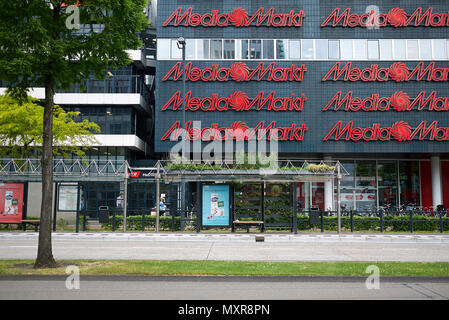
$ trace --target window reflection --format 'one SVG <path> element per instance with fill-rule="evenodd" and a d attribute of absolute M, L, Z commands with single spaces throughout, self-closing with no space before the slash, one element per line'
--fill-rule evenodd
<path fill-rule="evenodd" d="M 393 60 L 392 40 L 380 40 L 380 56 L 381 60 Z"/>
<path fill-rule="evenodd" d="M 209 59 L 209 40 L 198 39 L 197 42 L 197 48 L 196 46 L 197 52 L 197 59 Z"/>
<path fill-rule="evenodd" d="M 340 42 L 337 40 L 329 40 L 328 45 L 329 59 L 340 59 Z"/>
<path fill-rule="evenodd" d="M 402 161 L 399 163 L 400 177 L 400 188 L 401 192 L 400 196 L 401 200 L 401 205 L 406 206 L 420 206 L 420 188 L 419 165 L 419 161 Z"/>
<path fill-rule="evenodd" d="M 446 49 L 445 42 L 447 42 L 443 39 L 435 39 L 437 40 L 433 40 L 434 47 L 433 49 L 434 55 L 434 59 L 446 59 Z"/>
<path fill-rule="evenodd" d="M 378 182 L 379 202 L 379 206 L 386 208 L 393 208 L 397 206 L 397 169 L 396 162 L 392 161 L 388 162 L 378 161 Z"/>
<path fill-rule="evenodd" d="M 276 58 L 279 59 L 286 59 L 288 58 L 287 51 L 287 44 L 288 46 L 287 40 L 276 40 Z"/>
<path fill-rule="evenodd" d="M 418 40 L 408 40 L 407 43 L 407 58 L 410 59 L 419 59 L 419 53 L 418 44 Z"/>
<path fill-rule="evenodd" d="M 376 165 L 375 161 L 358 161 L 356 165 L 356 191 L 355 195 L 356 205 L 357 209 L 369 211 L 377 206 L 376 189 Z"/>
<path fill-rule="evenodd" d="M 261 59 L 262 54 L 261 53 L 261 40 L 250 40 L 249 55 L 249 59 Z"/>
<path fill-rule="evenodd" d="M 421 59 L 428 59 L 428 60 L 432 59 L 432 47 L 431 40 L 420 40 L 420 55 Z"/>
<path fill-rule="evenodd" d="M 302 43 L 302 58 L 305 59 L 313 59 L 313 40 L 303 40 Z"/>
<path fill-rule="evenodd" d="M 290 59 L 295 59 L 299 60 L 301 57 L 301 42 L 298 40 L 290 40 L 289 43 L 289 53 Z"/>
<path fill-rule="evenodd" d="M 222 40 L 211 40 L 210 43 L 210 53 L 211 59 L 221 59 L 222 57 Z"/>
<path fill-rule="evenodd" d="M 178 48 L 177 41 L 178 40 L 172 40 L 171 43 L 171 59 L 182 59 L 182 50 Z"/>
<path fill-rule="evenodd" d="M 195 59 L 195 40 L 191 39 L 186 39 L 186 54 L 185 52 L 186 58 L 187 60 L 191 60 Z"/>
<path fill-rule="evenodd" d="M 159 60 L 165 59 L 169 59 L 170 55 L 170 40 L 168 39 L 158 39 L 157 42 L 157 56 Z"/>
<path fill-rule="evenodd" d="M 353 58 L 353 41 L 351 40 L 340 40 L 341 52 L 341 59 L 344 60 L 349 60 Z"/>
<path fill-rule="evenodd" d="M 274 41 L 272 40 L 263 40 L 263 59 L 274 59 Z"/>
<path fill-rule="evenodd" d="M 241 43 L 241 58 L 244 59 L 249 59 L 249 40 L 242 40 Z"/>
<path fill-rule="evenodd" d="M 322 59 L 324 60 L 328 58 L 327 55 L 327 40 L 317 40 L 315 41 L 316 47 L 316 59 Z"/>
<path fill-rule="evenodd" d="M 354 58 L 357 59 L 362 60 L 366 60 L 367 58 L 367 41 L 365 40 L 354 40 Z"/>
<path fill-rule="evenodd" d="M 377 40 L 369 40 L 368 43 L 368 59 L 378 60 L 380 56 L 379 49 L 379 41 Z"/>
<path fill-rule="evenodd" d="M 235 41 L 233 40 L 224 40 L 224 59 L 234 59 L 235 57 Z"/>
<path fill-rule="evenodd" d="M 397 59 L 406 59 L 406 40 L 394 40 L 394 58 Z"/>

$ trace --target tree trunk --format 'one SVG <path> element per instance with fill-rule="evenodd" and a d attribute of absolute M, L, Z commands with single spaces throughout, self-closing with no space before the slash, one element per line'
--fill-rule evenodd
<path fill-rule="evenodd" d="M 57 265 L 52 253 L 51 230 L 53 195 L 53 152 L 52 148 L 53 144 L 53 117 L 55 80 L 51 74 L 45 77 L 45 100 L 43 124 L 43 139 L 41 165 L 42 169 L 42 195 L 39 238 L 37 258 L 34 267 L 37 268 L 43 268 L 56 267 Z"/>

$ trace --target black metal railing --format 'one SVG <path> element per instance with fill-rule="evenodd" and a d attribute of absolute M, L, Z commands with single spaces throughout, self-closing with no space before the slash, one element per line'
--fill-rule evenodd
<path fill-rule="evenodd" d="M 417 231 L 436 232 L 442 233 L 449 230 L 449 211 L 445 210 L 435 211 L 398 211 L 385 213 L 383 210 L 366 212 L 351 210 L 341 212 L 341 227 L 344 232 L 366 231 L 391 232 L 406 232 L 413 233 Z M 278 228 L 288 230 L 292 232 L 318 230 L 322 232 L 329 231 L 336 231 L 338 226 L 337 211 L 317 211 L 301 210 L 298 214 L 295 221 L 294 216 L 266 215 L 264 228 Z M 187 230 L 199 232 L 197 221 L 197 213 L 194 207 L 186 210 L 167 210 L 164 215 L 160 216 L 160 230 L 173 232 Z M 155 229 L 156 217 L 156 208 L 135 208 L 127 211 L 127 226 L 126 230 L 143 232 Z M 110 208 L 109 222 L 101 225 L 101 230 L 115 232 L 123 229 L 123 209 L 119 208 Z M 76 232 L 87 230 L 90 219 L 95 221 L 98 217 L 98 210 L 81 210 L 77 216 L 76 227 Z M 267 221 L 279 218 L 283 221 Z"/>

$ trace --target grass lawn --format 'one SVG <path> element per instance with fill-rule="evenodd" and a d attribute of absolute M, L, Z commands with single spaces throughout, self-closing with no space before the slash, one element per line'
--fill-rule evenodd
<path fill-rule="evenodd" d="M 370 265 L 376 265 L 380 271 L 380 276 L 438 276 L 449 277 L 449 263 L 388 262 L 259 262 L 237 261 L 183 261 L 123 260 L 74 260 L 58 261 L 62 267 L 47 269 L 33 269 L 33 260 L 0 260 L 0 275 L 66 275 L 65 270 L 68 265 L 77 265 L 80 269 L 80 275 L 213 275 L 267 276 L 280 276 L 284 275 L 299 276 L 360 276 L 365 277 L 370 275 L 364 271 Z"/>

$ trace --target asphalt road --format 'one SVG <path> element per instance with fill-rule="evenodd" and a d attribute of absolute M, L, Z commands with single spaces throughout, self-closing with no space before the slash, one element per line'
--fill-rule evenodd
<path fill-rule="evenodd" d="M 52 236 L 53 252 L 56 259 L 129 259 L 144 260 L 148 259 L 159 260 L 239 260 L 262 261 L 405 261 L 428 262 L 449 262 L 449 235 L 347 235 L 325 234 L 291 235 L 265 235 L 265 242 L 255 242 L 255 235 L 185 234 L 166 234 L 118 233 L 114 234 L 94 233 L 67 234 L 57 233 Z M 0 259 L 36 259 L 38 238 L 36 233 L 22 233 L 18 234 L 0 233 Z"/>
<path fill-rule="evenodd" d="M 436 278 L 432 280 L 428 278 L 379 278 L 379 289 L 367 289 L 365 278 L 287 277 L 144 277 L 123 276 L 109 277 L 90 276 L 80 277 L 79 289 L 66 289 L 66 277 L 30 276 L 11 277 L 3 275 L 0 279 L 0 300 L 39 300 L 43 299 L 74 300 L 80 299 L 87 300 L 237 300 L 310 300 L 319 299 L 386 300 L 406 300 L 410 299 L 429 300 L 449 300 L 449 278 Z"/>

